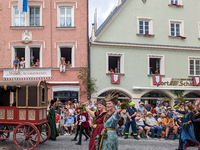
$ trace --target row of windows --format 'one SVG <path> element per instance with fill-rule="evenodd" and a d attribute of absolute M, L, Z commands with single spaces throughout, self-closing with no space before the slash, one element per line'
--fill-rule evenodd
<path fill-rule="evenodd" d="M 110 74 L 115 73 L 119 73 L 123 74 L 124 72 L 124 54 L 122 53 L 115 54 L 109 53 L 107 53 L 107 68 L 106 72 Z M 164 56 L 162 55 L 149 55 L 148 58 L 148 73 L 149 75 L 154 74 L 159 74 L 163 75 L 165 74 L 164 63 Z M 194 76 L 200 76 L 200 58 L 195 58 L 189 57 L 189 75 Z"/>
<path fill-rule="evenodd" d="M 153 19 L 149 18 L 138 18 L 138 33 L 144 35 L 149 35 L 149 36 L 153 35 Z M 184 26 L 183 21 L 179 20 L 169 20 L 169 27 L 170 31 L 169 35 L 173 37 L 178 37 L 187 38 L 185 37 L 184 36 Z M 199 29 L 200 27 L 200 22 L 199 24 Z"/>
<path fill-rule="evenodd" d="M 40 6 L 28 6 L 28 11 L 27 13 L 23 12 L 19 12 L 18 8 L 16 7 L 17 6 L 13 7 L 13 26 L 42 26 L 42 10 Z M 57 25 L 60 27 L 70 27 L 74 26 L 73 23 L 74 18 L 73 11 L 74 11 L 73 7 L 69 6 L 65 6 L 67 7 L 59 7 L 58 14 L 58 21 Z"/>
<path fill-rule="evenodd" d="M 42 50 L 40 46 L 36 47 L 33 47 L 28 46 L 24 47 L 19 47 L 13 48 L 12 55 L 12 61 L 13 63 L 16 58 L 17 57 L 20 62 L 26 64 L 20 67 L 22 68 L 37 67 L 42 67 Z M 65 60 L 66 64 L 70 64 L 71 67 L 74 67 L 74 56 L 73 47 L 59 47 L 58 56 L 58 66 L 59 68 L 59 63 L 62 56 Z"/>

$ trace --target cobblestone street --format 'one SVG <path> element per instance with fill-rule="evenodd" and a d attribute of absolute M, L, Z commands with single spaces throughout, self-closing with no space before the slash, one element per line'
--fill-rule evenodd
<path fill-rule="evenodd" d="M 119 150 L 174 150 L 177 148 L 178 144 L 178 140 L 173 141 L 171 140 L 166 140 L 168 141 L 155 139 L 153 140 L 151 139 L 147 140 L 143 139 L 139 140 L 135 140 L 130 138 L 126 140 L 122 139 L 124 138 L 119 138 Z M 72 142 L 71 139 L 74 137 L 72 136 L 59 136 L 56 141 L 52 141 L 48 140 L 46 143 L 38 145 L 39 146 L 35 149 L 38 150 L 88 150 L 88 145 L 89 141 L 84 142 L 84 138 L 83 137 L 82 145 L 80 146 L 75 145 L 76 142 Z M 6 150 L 8 146 L 13 147 L 8 150 L 13 150 L 15 146 L 12 139 L 12 135 L 11 133 L 10 140 L 2 142 L 0 142 L 0 150 Z M 191 147 L 186 150 L 197 150 L 197 147 Z"/>

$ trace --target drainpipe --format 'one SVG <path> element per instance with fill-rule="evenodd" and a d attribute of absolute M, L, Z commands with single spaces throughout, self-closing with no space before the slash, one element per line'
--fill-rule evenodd
<path fill-rule="evenodd" d="M 91 70 L 90 61 L 90 47 L 89 34 L 89 26 L 88 25 L 89 25 L 88 21 L 89 21 L 88 17 L 89 13 L 89 0 L 87 0 L 87 43 L 88 55 L 88 65 L 89 73 L 89 77 L 91 77 L 91 72 L 90 68 Z M 92 98 L 91 97 L 91 95 L 88 95 L 88 99 Z"/>

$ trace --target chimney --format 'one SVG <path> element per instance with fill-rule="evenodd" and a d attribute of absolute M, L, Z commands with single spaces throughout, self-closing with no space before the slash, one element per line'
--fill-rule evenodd
<path fill-rule="evenodd" d="M 95 8 L 94 21 L 94 32 L 96 32 L 97 28 L 97 8 Z"/>
<path fill-rule="evenodd" d="M 118 5 L 119 7 L 122 3 L 122 0 L 118 0 Z"/>
<path fill-rule="evenodd" d="M 91 34 L 92 42 L 96 39 L 95 34 L 94 27 L 95 29 L 95 24 L 93 22 L 92 27 L 92 33 Z"/>

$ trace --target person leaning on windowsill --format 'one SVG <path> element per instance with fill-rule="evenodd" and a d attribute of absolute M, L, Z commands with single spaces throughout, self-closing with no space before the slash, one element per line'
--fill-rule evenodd
<path fill-rule="evenodd" d="M 21 57 L 20 68 L 25 68 L 25 64 L 24 57 Z"/>
<path fill-rule="evenodd" d="M 17 73 L 19 68 L 20 62 L 19 60 L 18 57 L 15 57 L 15 61 L 14 59 L 13 64 L 14 72 L 16 69 Z"/>

